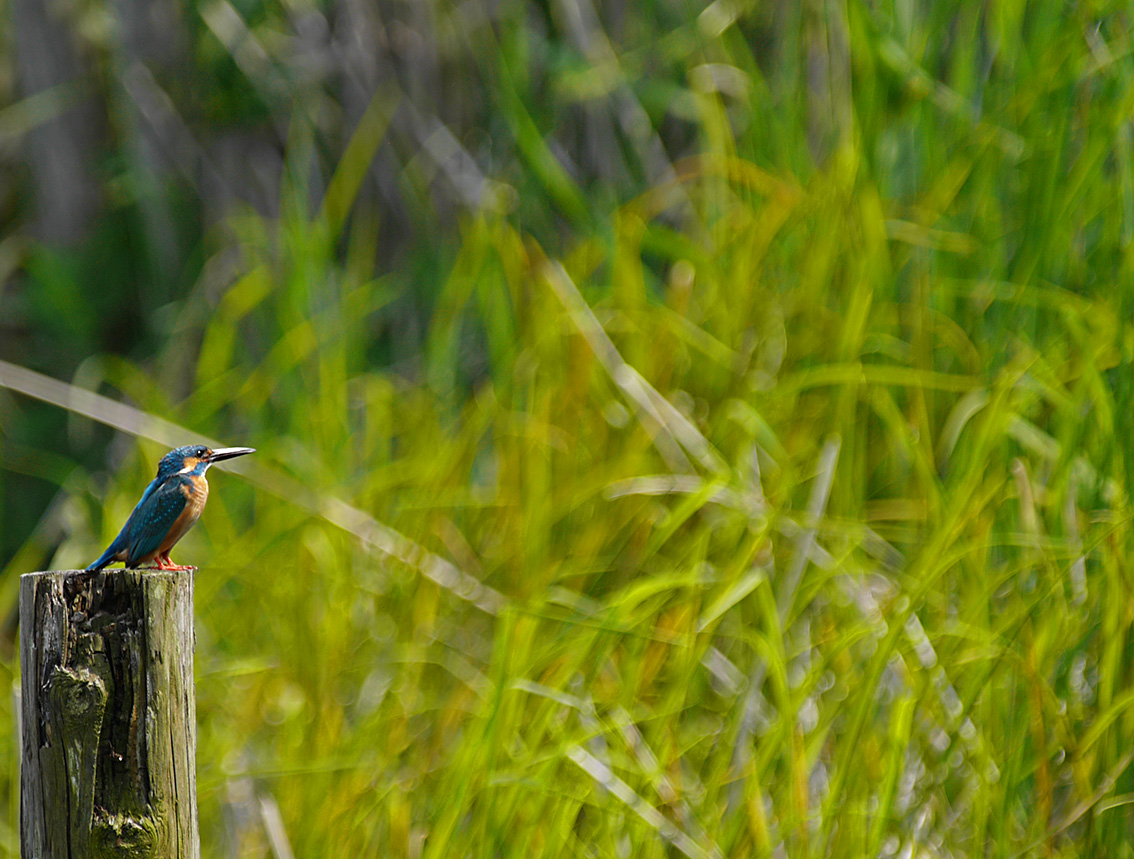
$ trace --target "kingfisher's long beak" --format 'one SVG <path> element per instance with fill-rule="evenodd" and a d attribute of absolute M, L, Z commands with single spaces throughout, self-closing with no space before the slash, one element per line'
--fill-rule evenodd
<path fill-rule="evenodd" d="M 214 449 L 209 456 L 203 460 L 211 465 L 221 461 L 253 453 L 255 449 L 244 447 Z"/>

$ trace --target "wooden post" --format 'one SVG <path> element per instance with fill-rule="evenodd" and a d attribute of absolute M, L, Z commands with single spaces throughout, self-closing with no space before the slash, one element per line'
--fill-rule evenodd
<path fill-rule="evenodd" d="M 103 857 L 199 859 L 195 771 L 195 698 L 193 672 L 192 573 L 112 569 L 97 572 L 61 571 L 31 573 L 21 576 L 20 629 L 22 688 L 21 850 L 24 859 L 99 859 Z"/>

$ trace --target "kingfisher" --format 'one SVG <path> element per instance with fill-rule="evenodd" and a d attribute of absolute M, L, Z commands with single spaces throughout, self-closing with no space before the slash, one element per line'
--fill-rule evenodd
<path fill-rule="evenodd" d="M 255 452 L 253 448 L 237 447 L 214 449 L 201 445 L 187 445 L 173 449 L 160 459 L 156 477 L 148 486 L 119 534 L 100 557 L 86 571 L 97 571 L 115 561 L 123 561 L 127 568 L 154 566 L 159 570 L 184 571 L 193 568 L 172 563 L 168 553 L 199 519 L 207 500 L 209 489 L 205 474 L 209 467 L 218 462 Z"/>

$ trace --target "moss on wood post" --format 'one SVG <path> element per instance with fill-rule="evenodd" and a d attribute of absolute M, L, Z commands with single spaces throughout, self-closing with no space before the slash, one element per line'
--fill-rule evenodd
<path fill-rule="evenodd" d="M 100 859 L 104 857 L 199 859 L 195 772 L 195 698 L 193 678 L 192 572 L 117 570 L 32 572 L 21 577 L 20 600 L 22 699 L 21 844 L 24 859 Z"/>

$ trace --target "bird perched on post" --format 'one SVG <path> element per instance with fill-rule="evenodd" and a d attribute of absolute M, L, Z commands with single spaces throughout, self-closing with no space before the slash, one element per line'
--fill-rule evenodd
<path fill-rule="evenodd" d="M 115 561 L 123 561 L 127 568 L 155 565 L 157 569 L 183 571 L 192 567 L 173 564 L 169 556 L 170 550 L 198 520 L 207 500 L 209 488 L 204 474 L 210 466 L 220 461 L 252 453 L 255 449 L 240 447 L 212 449 L 202 445 L 190 445 L 175 448 L 160 459 L 156 477 L 148 486 L 119 534 L 105 551 L 87 570 L 96 571 Z"/>

